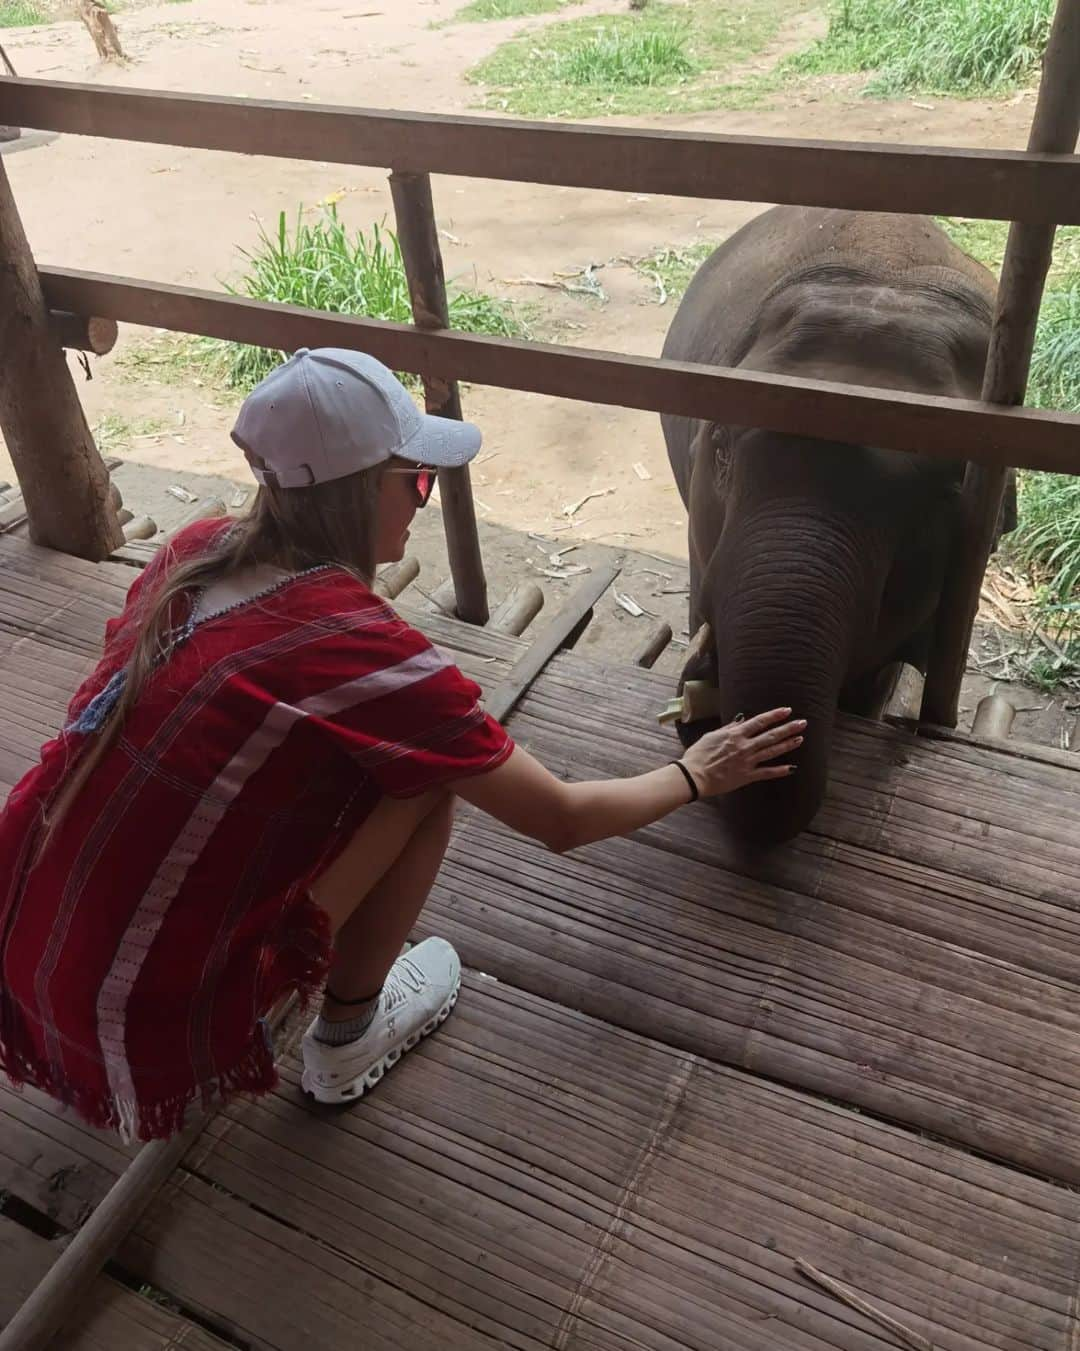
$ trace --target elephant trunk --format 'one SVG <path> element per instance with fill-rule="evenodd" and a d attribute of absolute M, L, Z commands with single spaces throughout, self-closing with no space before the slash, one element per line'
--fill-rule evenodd
<path fill-rule="evenodd" d="M 790 839 L 806 827 L 818 811 L 826 790 L 828 764 L 839 696 L 851 669 L 861 634 L 873 629 L 880 588 L 874 576 L 873 542 L 849 519 L 832 519 L 780 504 L 729 524 L 710 568 L 709 591 L 723 723 L 778 707 L 792 707 L 793 716 L 809 720 L 803 747 L 788 759 L 797 766 L 791 777 L 751 785 L 719 800 L 719 806 L 737 839 L 755 847 L 769 847 Z"/>

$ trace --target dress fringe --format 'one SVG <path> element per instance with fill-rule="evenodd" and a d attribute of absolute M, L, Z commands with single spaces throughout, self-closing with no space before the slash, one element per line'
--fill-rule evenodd
<path fill-rule="evenodd" d="M 239 1096 L 261 1096 L 273 1090 L 279 1081 L 274 1061 L 274 1048 L 266 1018 L 259 1019 L 245 1053 L 215 1077 L 172 1096 L 132 1101 L 55 1076 L 52 1067 L 43 1063 L 29 1029 L 25 1012 L 7 989 L 0 989 L 0 1068 L 17 1088 L 34 1087 L 73 1110 L 90 1126 L 117 1132 L 126 1143 L 170 1138 L 192 1122 L 192 1107 L 207 1111 L 226 1105 Z M 291 994 L 297 995 L 301 1009 L 308 1007 L 320 991 L 326 977 L 332 952 L 328 917 L 311 900 L 303 900 L 291 907 L 286 931 L 276 936 L 283 942 L 272 961 L 271 993 L 268 1006 Z"/>

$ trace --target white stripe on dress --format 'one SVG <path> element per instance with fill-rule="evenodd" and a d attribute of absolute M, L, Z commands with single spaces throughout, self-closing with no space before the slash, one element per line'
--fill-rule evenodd
<path fill-rule="evenodd" d="M 126 1053 L 126 1024 L 128 1000 L 148 953 L 179 890 L 232 803 L 255 772 L 283 742 L 294 725 L 308 716 L 328 716 L 405 688 L 438 673 L 450 664 L 444 655 L 428 647 L 413 656 L 307 698 L 294 705 L 278 702 L 270 707 L 259 727 L 243 743 L 194 807 L 135 910 L 101 986 L 96 1005 L 98 1035 L 110 1088 L 119 1113 L 125 1123 L 137 1111 L 133 1077 Z"/>

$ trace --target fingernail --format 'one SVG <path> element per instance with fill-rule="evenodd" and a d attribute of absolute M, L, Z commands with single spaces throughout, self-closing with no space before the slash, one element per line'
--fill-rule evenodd
<path fill-rule="evenodd" d="M 744 721 L 745 715 L 740 712 L 733 718 L 733 722 L 738 723 Z"/>
<path fill-rule="evenodd" d="M 788 773 L 793 774 L 796 772 L 797 766 L 791 764 L 788 768 Z"/>
<path fill-rule="evenodd" d="M 795 740 L 797 745 L 803 744 L 804 739 L 802 736 L 798 736 Z"/>
<path fill-rule="evenodd" d="M 808 725 L 807 720 L 799 720 L 795 724 L 800 728 L 805 729 Z"/>

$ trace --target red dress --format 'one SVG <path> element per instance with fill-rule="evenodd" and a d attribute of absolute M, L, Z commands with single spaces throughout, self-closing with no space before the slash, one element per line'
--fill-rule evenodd
<path fill-rule="evenodd" d="M 144 1140 L 179 1130 L 190 1103 L 210 1105 L 234 1092 L 267 1092 L 276 1081 L 264 1016 L 284 992 L 316 990 L 331 956 L 327 921 L 307 890 L 385 794 L 404 798 L 495 767 L 508 758 L 513 743 L 478 704 L 479 688 L 367 587 L 339 567 L 325 567 L 283 579 L 266 593 L 184 628 L 171 656 L 154 671 L 116 740 L 32 867 L 43 814 L 112 698 L 129 646 L 132 617 L 165 568 L 202 551 L 227 522 L 191 526 L 132 587 L 123 615 L 107 625 L 105 657 L 71 702 L 68 725 L 13 791 L 0 816 L 0 1069 L 70 1104 L 88 1121 Z"/>

